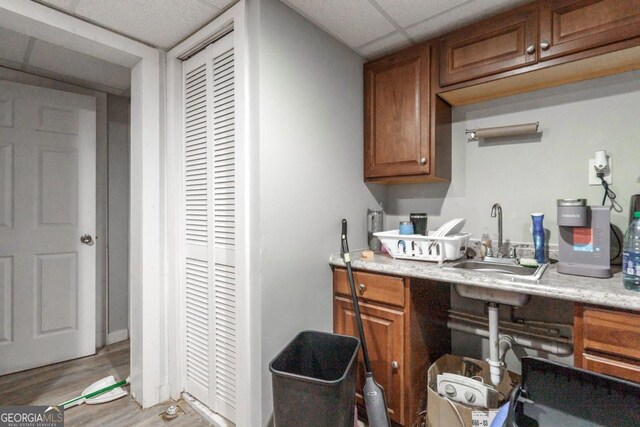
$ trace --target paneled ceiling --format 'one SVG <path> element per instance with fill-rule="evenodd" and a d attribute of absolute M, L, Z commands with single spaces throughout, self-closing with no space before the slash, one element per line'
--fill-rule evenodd
<path fill-rule="evenodd" d="M 374 59 L 396 49 L 441 35 L 472 22 L 518 5 L 530 2 L 532 0 L 280 0 L 331 35 L 367 59 Z"/>
<path fill-rule="evenodd" d="M 45 41 L 6 29 L 0 27 L 0 65 L 30 73 L 113 94 L 128 96 L 130 83 L 130 69 Z"/>
<path fill-rule="evenodd" d="M 94 23 L 152 46 L 166 50 L 170 49 L 221 14 L 221 12 L 237 0 L 35 0 L 39 3 L 53 7 L 64 12 Z"/>
<path fill-rule="evenodd" d="M 443 34 L 468 23 L 530 1 L 526 0 L 281 0 L 286 4 L 346 45 L 368 59 L 379 57 L 392 50 Z M 211 21 L 238 0 L 31 0 L 93 23 L 160 49 L 168 50 Z M 0 28 L 0 64 L 32 73 L 116 94 L 127 94 L 130 84 L 129 69 L 55 45 L 55 40 L 40 40 L 15 32 Z"/>

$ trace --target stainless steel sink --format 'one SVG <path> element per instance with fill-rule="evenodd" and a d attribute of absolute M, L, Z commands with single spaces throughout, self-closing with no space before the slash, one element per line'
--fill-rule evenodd
<path fill-rule="evenodd" d="M 496 273 L 502 275 L 515 276 L 527 280 L 537 280 L 541 278 L 548 265 L 543 263 L 536 268 L 525 267 L 520 265 L 505 264 L 501 264 L 493 262 L 486 262 L 474 260 L 465 260 L 450 265 L 446 267 L 456 269 L 476 271 L 486 273 Z"/>
<path fill-rule="evenodd" d="M 487 262 L 472 260 L 464 260 L 445 267 L 447 268 L 485 273 L 511 277 L 513 279 L 532 281 L 540 279 L 547 267 L 547 264 L 542 264 L 535 268 L 531 268 L 518 265 L 506 264 L 501 264 L 494 262 Z M 523 306 L 528 303 L 531 297 L 529 295 L 511 291 L 507 291 L 487 288 L 462 284 L 454 284 L 456 291 L 460 296 L 473 299 L 518 307 Z"/>
<path fill-rule="evenodd" d="M 486 302 L 490 302 L 507 305 L 515 307 L 521 307 L 527 304 L 532 296 L 516 292 L 500 290 L 460 284 L 455 284 L 454 286 L 457 293 L 462 297 L 474 299 Z"/>

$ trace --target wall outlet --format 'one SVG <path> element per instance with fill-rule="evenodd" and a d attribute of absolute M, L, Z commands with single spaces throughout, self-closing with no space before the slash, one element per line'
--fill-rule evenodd
<path fill-rule="evenodd" d="M 588 164 L 589 162 L 589 171 L 588 169 L 589 177 L 589 185 L 594 186 L 598 186 L 602 185 L 600 178 L 598 178 L 594 167 L 595 159 L 589 159 Z M 609 156 L 608 161 L 608 167 L 605 175 L 603 178 L 610 184 L 612 184 L 612 160 Z"/>

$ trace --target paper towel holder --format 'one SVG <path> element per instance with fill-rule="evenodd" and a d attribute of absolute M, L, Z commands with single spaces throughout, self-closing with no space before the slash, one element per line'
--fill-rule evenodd
<path fill-rule="evenodd" d="M 468 129 L 465 131 L 468 136 L 468 142 L 486 138 L 504 137 L 520 135 L 533 134 L 538 133 L 539 122 L 530 123 L 488 128 Z"/>

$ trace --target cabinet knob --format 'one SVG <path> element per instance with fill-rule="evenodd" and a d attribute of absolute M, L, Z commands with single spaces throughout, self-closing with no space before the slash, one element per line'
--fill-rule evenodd
<path fill-rule="evenodd" d="M 546 51 L 547 50 L 550 48 L 550 44 L 548 40 L 543 40 L 540 44 L 541 49 Z"/>
<path fill-rule="evenodd" d="M 526 52 L 527 54 L 531 54 L 535 53 L 535 45 L 530 45 L 526 48 Z"/>
<path fill-rule="evenodd" d="M 365 289 L 366 288 L 364 284 L 359 284 L 359 289 L 361 293 L 364 293 Z"/>
<path fill-rule="evenodd" d="M 392 361 L 391 365 L 394 370 L 397 370 L 399 367 L 399 363 L 396 361 Z"/>
<path fill-rule="evenodd" d="M 427 161 L 426 157 L 422 157 L 421 159 L 420 157 L 419 164 L 422 166 L 426 165 Z"/>

